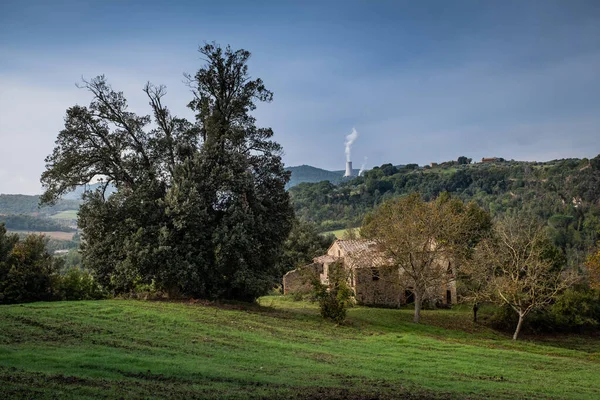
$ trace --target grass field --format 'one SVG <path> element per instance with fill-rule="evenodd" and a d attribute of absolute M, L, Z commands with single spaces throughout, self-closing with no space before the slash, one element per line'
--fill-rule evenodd
<path fill-rule="evenodd" d="M 25 235 L 30 234 L 41 234 L 49 237 L 56 240 L 67 241 L 71 241 L 73 238 L 75 232 L 50 231 L 48 232 L 35 231 L 15 230 L 10 230 L 8 232 L 21 234 Z"/>
<path fill-rule="evenodd" d="M 422 325 L 411 324 L 411 310 L 370 309 L 359 307 L 350 310 L 347 325 L 339 326 L 320 320 L 314 305 L 281 297 L 265 297 L 256 305 L 224 305 L 114 300 L 26 304 L 0 307 L 0 398 L 182 398 L 295 398 L 299 399 L 456 398 L 599 399 L 600 392 L 600 339 L 574 336 L 512 342 L 508 336 L 471 323 L 468 310 L 423 311 Z"/>
<path fill-rule="evenodd" d="M 329 231 L 322 233 L 325 235 L 329 234 L 333 234 L 336 238 L 341 239 L 345 238 L 344 237 L 344 235 L 347 230 L 348 229 L 340 229 L 338 230 Z M 358 236 L 360 229 L 360 228 L 352 228 Z"/>
<path fill-rule="evenodd" d="M 77 218 L 78 210 L 66 210 L 68 211 L 63 211 L 58 213 L 51 216 L 50 217 L 51 219 L 66 220 L 76 220 Z"/>

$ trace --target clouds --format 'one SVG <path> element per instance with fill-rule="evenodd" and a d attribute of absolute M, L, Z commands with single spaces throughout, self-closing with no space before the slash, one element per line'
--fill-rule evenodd
<path fill-rule="evenodd" d="M 284 146 L 286 165 L 309 164 L 330 169 L 344 169 L 343 139 L 354 126 L 365 139 L 352 146 L 352 157 L 357 161 L 367 156 L 370 164 L 445 161 L 463 155 L 477 159 L 486 155 L 527 160 L 544 160 L 567 157 L 593 157 L 600 152 L 598 109 L 600 105 L 600 13 L 592 1 L 589 8 L 546 2 L 522 7 L 519 2 L 490 10 L 480 5 L 446 11 L 430 6 L 414 10 L 407 6 L 390 6 L 386 13 L 368 12 L 360 2 L 337 13 L 323 12 L 316 5 L 299 11 L 281 7 L 252 9 L 245 19 L 238 16 L 223 25 L 229 14 L 217 9 L 210 20 L 201 16 L 191 22 L 188 10 L 171 9 L 151 33 L 147 30 L 148 21 L 118 19 L 119 27 L 113 32 L 96 33 L 102 26 L 91 13 L 77 12 L 81 17 L 90 19 L 90 30 L 82 30 L 82 36 L 63 41 L 65 31 L 55 37 L 46 29 L 42 48 L 19 28 L 12 31 L 12 41 L 0 45 L 0 193 L 40 193 L 39 177 L 63 122 L 65 109 L 76 103 L 88 105 L 90 96 L 73 85 L 82 75 L 88 78 L 104 73 L 115 89 L 124 91 L 133 111 L 146 114 L 149 110 L 142 88 L 146 81 L 168 85 L 167 105 L 177 115 L 194 118 L 185 107 L 191 96 L 182 82 L 182 72 L 194 72 L 202 63 L 196 50 L 204 37 L 253 51 L 250 74 L 262 78 L 275 95 L 273 103 L 260 105 L 255 114 L 260 125 L 273 127 L 276 139 Z M 42 21 L 42 27 L 67 23 L 55 12 L 56 21 Z M 158 19 L 160 10 L 151 9 L 143 15 Z"/>

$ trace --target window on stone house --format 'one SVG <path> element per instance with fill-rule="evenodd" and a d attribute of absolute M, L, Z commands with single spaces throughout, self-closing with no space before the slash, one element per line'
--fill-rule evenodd
<path fill-rule="evenodd" d="M 372 280 L 374 281 L 378 281 L 380 278 L 379 274 L 379 270 L 376 268 L 371 268 L 372 276 Z"/>

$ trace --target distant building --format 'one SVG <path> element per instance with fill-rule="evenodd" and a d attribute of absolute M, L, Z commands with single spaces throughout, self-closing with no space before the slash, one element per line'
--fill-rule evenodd
<path fill-rule="evenodd" d="M 431 162 L 430 165 L 433 169 L 434 168 L 438 166 L 438 163 L 434 162 Z"/>
<path fill-rule="evenodd" d="M 482 158 L 481 162 L 484 163 L 490 163 L 499 161 L 499 158 L 495 157 L 490 157 L 492 158 Z"/>

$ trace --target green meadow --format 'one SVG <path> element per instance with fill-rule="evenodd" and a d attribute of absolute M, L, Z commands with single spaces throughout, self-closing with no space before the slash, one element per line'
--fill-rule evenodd
<path fill-rule="evenodd" d="M 78 210 L 66 210 L 50 216 L 50 218 L 54 219 L 63 220 L 76 220 L 77 218 Z"/>
<path fill-rule="evenodd" d="M 471 322 L 469 309 L 423 311 L 422 325 L 411 323 L 412 311 L 356 307 L 350 310 L 347 323 L 340 326 L 321 320 L 314 304 L 283 297 L 263 297 L 257 305 L 115 300 L 44 303 L 0 306 L 0 398 L 14 399 L 119 398 L 145 399 L 172 398 L 188 399 L 199 398 L 382 399 L 469 398 L 600 399 L 600 338 L 573 335 L 531 338 L 513 342 L 509 336 Z"/>
<path fill-rule="evenodd" d="M 343 239 L 348 229 L 338 229 L 340 230 L 335 230 L 324 232 L 323 231 L 323 235 L 332 234 L 338 239 Z M 355 233 L 358 237 L 359 235 L 360 228 L 351 228 Z"/>

